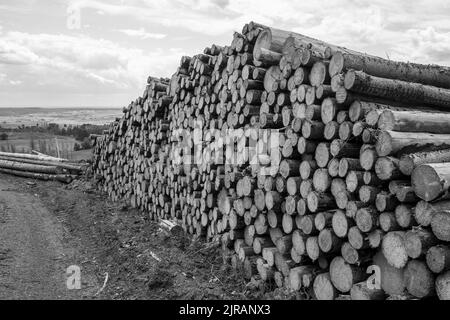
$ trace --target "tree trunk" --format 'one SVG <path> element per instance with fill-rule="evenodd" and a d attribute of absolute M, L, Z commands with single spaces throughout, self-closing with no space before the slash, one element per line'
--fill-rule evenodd
<path fill-rule="evenodd" d="M 60 174 L 64 171 L 61 167 L 53 166 L 39 165 L 26 163 L 15 161 L 4 160 L 0 160 L 0 168 L 13 170 L 17 171 L 21 171 L 33 173 L 56 174 Z"/>
<path fill-rule="evenodd" d="M 434 234 L 439 240 L 446 241 L 450 241 L 450 212 L 448 211 L 442 211 L 435 213 L 431 221 L 431 227 Z"/>
<path fill-rule="evenodd" d="M 444 148 L 450 146 L 450 135 L 443 134 L 421 133 L 398 132 L 392 131 L 381 131 L 378 136 L 378 140 L 376 146 L 376 150 L 379 156 L 386 156 L 395 154 L 401 152 L 415 152 L 420 151 L 426 147 L 439 147 Z"/>
<path fill-rule="evenodd" d="M 436 291 L 438 296 L 440 300 L 450 300 L 450 271 L 448 271 L 438 276 L 435 283 L 436 287 Z"/>
<path fill-rule="evenodd" d="M 423 255 L 425 255 L 429 248 L 435 245 L 438 241 L 431 231 L 423 229 L 414 229 L 406 232 L 405 237 L 405 243 L 406 251 L 409 257 L 413 259 L 416 259 Z"/>
<path fill-rule="evenodd" d="M 332 221 L 332 226 L 333 230 L 337 237 L 344 238 L 347 236 L 349 228 L 353 226 L 354 224 L 354 220 L 346 216 L 345 212 L 342 210 L 335 210 L 337 211 L 333 214 Z"/>
<path fill-rule="evenodd" d="M 450 186 L 450 163 L 436 163 L 432 164 L 426 164 L 420 165 L 414 169 L 411 178 L 412 185 L 417 196 L 426 201 L 432 201 L 442 197 L 447 197 L 447 193 Z"/>
<path fill-rule="evenodd" d="M 279 82 L 280 82 L 282 78 L 282 74 L 280 69 L 279 66 L 273 66 L 268 69 L 267 70 L 264 77 L 264 89 L 268 92 L 273 92 L 278 90 Z"/>
<path fill-rule="evenodd" d="M 362 281 L 364 282 L 357 283 L 353 285 L 350 292 L 351 298 L 353 300 L 384 300 L 385 298 L 385 294 L 383 290 L 382 289 L 378 289 L 368 288 L 367 283 L 366 281 Z"/>
<path fill-rule="evenodd" d="M 450 90 L 421 84 L 372 76 L 360 71 L 353 71 L 353 70 L 346 73 L 344 81 L 344 85 L 347 90 L 350 90 L 365 94 L 390 100 L 399 101 L 403 103 L 408 102 L 423 105 L 428 105 L 445 109 L 450 108 Z"/>
<path fill-rule="evenodd" d="M 413 216 L 412 206 L 407 204 L 402 203 L 396 207 L 395 212 L 396 219 L 399 226 L 405 229 L 409 228 L 416 224 L 416 223 Z"/>
<path fill-rule="evenodd" d="M 450 201 L 443 201 L 439 202 L 431 203 L 424 201 L 419 201 L 415 207 L 415 219 L 421 226 L 426 227 L 430 226 L 433 217 L 435 213 L 442 211 L 450 211 Z"/>
<path fill-rule="evenodd" d="M 48 166 L 52 166 L 57 167 L 68 170 L 68 171 L 76 173 L 80 173 L 83 169 L 83 165 L 74 164 L 66 162 L 62 162 L 43 160 L 38 160 L 22 158 L 13 157 L 5 156 L 0 156 L 0 160 L 5 160 L 24 163 L 39 165 Z"/>
<path fill-rule="evenodd" d="M 366 233 L 371 231 L 375 229 L 378 225 L 378 220 L 379 214 L 375 207 L 367 207 L 366 208 L 362 208 L 358 210 L 355 217 L 356 223 L 356 224 L 361 231 Z"/>
<path fill-rule="evenodd" d="M 437 273 L 441 273 L 446 271 L 450 269 L 450 247 L 446 245 L 441 245 L 434 246 L 429 248 L 426 254 L 426 261 L 428 266 L 432 272 Z"/>
<path fill-rule="evenodd" d="M 404 276 L 406 288 L 409 293 L 418 298 L 423 298 L 435 294 L 434 281 L 435 281 L 434 276 L 427 266 L 425 262 L 418 260 L 411 260 L 407 265 L 405 269 Z"/>
<path fill-rule="evenodd" d="M 436 65 L 425 65 L 407 62 L 399 62 L 363 54 L 359 55 L 355 54 L 336 52 L 331 59 L 329 70 L 331 77 L 349 69 L 359 70 L 371 75 L 384 78 L 404 80 L 404 81 L 421 83 L 446 88 L 450 88 L 450 68 Z"/>
<path fill-rule="evenodd" d="M 336 253 L 340 251 L 342 240 L 337 237 L 334 233 L 331 228 L 327 229 L 324 229 L 320 231 L 318 238 L 319 247 L 322 252 L 327 253 Z"/>
<path fill-rule="evenodd" d="M 346 263 L 342 257 L 338 256 L 331 261 L 330 268 L 330 278 L 335 288 L 341 292 L 345 293 L 349 292 L 354 284 L 364 280 L 365 276 L 365 272 L 360 268 L 356 266 Z"/>
<path fill-rule="evenodd" d="M 328 273 L 322 273 L 316 276 L 316 277 L 313 284 L 313 288 L 315 297 L 319 300 L 334 300 L 337 296 L 337 292 L 331 281 L 330 276 L 331 275 L 327 272 Z"/>
<path fill-rule="evenodd" d="M 388 232 L 383 239 L 382 244 L 382 251 L 384 256 L 390 265 L 396 268 L 400 269 L 406 266 L 408 259 L 408 255 L 406 250 L 405 241 L 405 232 L 400 231 Z"/>
<path fill-rule="evenodd" d="M 374 265 L 378 266 L 380 268 L 381 276 L 381 287 L 383 291 L 387 294 L 392 295 L 398 295 L 403 294 L 405 289 L 404 276 L 404 269 L 399 269 L 394 267 L 390 265 L 382 253 L 378 252 L 374 257 L 373 261 Z"/>
<path fill-rule="evenodd" d="M 0 156 L 24 159 L 35 160 L 44 161 L 63 162 L 67 162 L 67 160 L 62 158 L 58 158 L 41 154 L 30 154 L 18 153 L 0 152 Z"/>
<path fill-rule="evenodd" d="M 400 159 L 399 166 L 401 172 L 406 175 L 411 175 L 415 167 L 416 167 L 422 164 L 439 163 L 446 162 L 450 162 L 450 149 L 443 149 L 445 150 L 440 150 L 428 152 L 423 152 L 407 154 L 403 155 Z"/>
<path fill-rule="evenodd" d="M 316 270 L 314 266 L 308 265 L 304 265 L 306 266 L 299 266 L 291 269 L 289 273 L 289 280 L 290 288 L 295 291 L 299 291 L 302 286 L 302 282 L 303 276 L 309 274 L 313 274 L 315 270 Z"/>
<path fill-rule="evenodd" d="M 382 130 L 388 130 L 406 132 L 423 132 L 445 134 L 450 133 L 450 113 L 440 113 L 403 111 L 384 110 L 379 117 L 378 124 L 378 128 Z"/>
<path fill-rule="evenodd" d="M 51 180 L 59 181 L 64 183 L 68 183 L 72 182 L 75 177 L 70 175 L 56 174 L 34 173 L 33 172 L 21 171 L 9 169 L 0 168 L 0 173 L 4 173 L 22 177 L 34 179 L 42 180 L 46 181 Z"/>
<path fill-rule="evenodd" d="M 388 180 L 401 179 L 403 176 L 399 169 L 399 161 L 397 158 L 391 157 L 379 157 L 376 161 L 375 166 L 375 170 L 377 177 L 381 180 Z"/>
<path fill-rule="evenodd" d="M 386 232 L 395 231 L 399 229 L 399 226 L 396 220 L 395 214 L 392 212 L 382 212 L 379 216 L 379 224 L 381 229 Z"/>

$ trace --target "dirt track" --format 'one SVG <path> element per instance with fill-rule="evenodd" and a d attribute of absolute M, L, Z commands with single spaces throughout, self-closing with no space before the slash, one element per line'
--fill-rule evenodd
<path fill-rule="evenodd" d="M 0 180 L 0 299 L 62 299 L 81 298 L 82 291 L 74 290 L 68 290 L 66 286 L 66 268 L 77 263 L 78 250 L 67 239 L 63 225 L 49 210 L 36 194 L 31 193 L 30 187 L 22 179 L 20 184 L 13 178 L 2 176 Z"/>
<path fill-rule="evenodd" d="M 162 232 L 155 223 L 148 220 L 145 214 L 110 201 L 94 190 L 89 182 L 76 182 L 68 187 L 56 182 L 35 181 L 0 174 L 0 299 L 224 299 L 231 298 L 240 299 L 249 297 L 241 277 L 224 268 L 218 249 L 205 247 L 202 243 L 193 242 L 187 237 L 170 237 Z M 81 266 L 82 290 L 68 290 L 66 286 L 66 268 L 72 265 Z M 102 291 L 98 293 L 108 273 L 108 282 Z"/>

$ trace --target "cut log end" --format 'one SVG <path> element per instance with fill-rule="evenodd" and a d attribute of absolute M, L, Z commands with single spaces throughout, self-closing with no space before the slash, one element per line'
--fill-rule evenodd
<path fill-rule="evenodd" d="M 433 165 L 420 165 L 414 169 L 411 179 L 416 195 L 420 198 L 426 201 L 433 201 L 441 196 L 447 191 L 444 186 L 441 178 L 439 174 Z"/>
<path fill-rule="evenodd" d="M 408 261 L 408 257 L 406 249 L 404 242 L 404 232 L 400 232 L 394 231 L 396 232 L 391 232 L 385 235 L 382 242 L 382 250 L 383 254 L 390 265 L 398 269 L 402 268 L 406 265 Z"/>

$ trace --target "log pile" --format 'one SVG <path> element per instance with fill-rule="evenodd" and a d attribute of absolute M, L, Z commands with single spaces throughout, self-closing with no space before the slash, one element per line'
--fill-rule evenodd
<path fill-rule="evenodd" d="M 65 183 L 69 183 L 83 173 L 83 166 L 75 163 L 71 163 L 64 159 L 49 156 L 41 154 L 30 154 L 14 153 L 0 152 L 0 173 L 2 173 L 29 178 L 41 180 L 53 180 Z"/>
<path fill-rule="evenodd" d="M 252 22 L 235 34 L 230 46 L 212 45 L 196 56 L 182 58 L 177 72 L 169 79 L 149 78 L 144 94 L 124 109 L 124 116 L 114 122 L 106 133 L 96 140 L 94 168 L 103 188 L 114 200 L 128 199 L 132 206 L 147 211 L 151 218 L 169 220 L 179 224 L 187 232 L 210 241 L 221 241 L 225 258 L 248 279 L 254 277 L 315 299 L 419 299 L 429 297 L 450 298 L 450 99 L 450 68 L 391 61 L 330 44 L 299 34 L 271 28 Z"/>

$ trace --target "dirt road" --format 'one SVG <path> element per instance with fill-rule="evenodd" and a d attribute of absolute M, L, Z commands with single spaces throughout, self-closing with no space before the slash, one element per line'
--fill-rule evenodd
<path fill-rule="evenodd" d="M 2 176 L 0 180 L 0 299 L 69 299 L 82 297 L 82 291 L 76 290 L 69 290 L 66 285 L 67 277 L 66 270 L 69 266 L 77 264 L 78 249 L 72 245 L 62 225 L 43 203 L 37 195 L 30 192 L 30 186 L 23 181 L 18 185 L 16 179 Z"/>
<path fill-rule="evenodd" d="M 157 224 L 149 220 L 147 214 L 128 208 L 125 204 L 113 203 L 93 188 L 89 181 L 77 181 L 67 186 L 57 182 L 36 181 L 0 174 L 0 299 L 210 299 L 245 298 L 247 289 L 241 275 L 237 275 L 224 267 L 218 248 L 210 248 L 185 236 L 171 237 L 160 230 Z M 81 268 L 81 290 L 68 290 L 66 284 L 67 278 L 66 269 L 73 264 Z M 107 274 L 109 279 L 101 292 L 105 279 Z"/>

